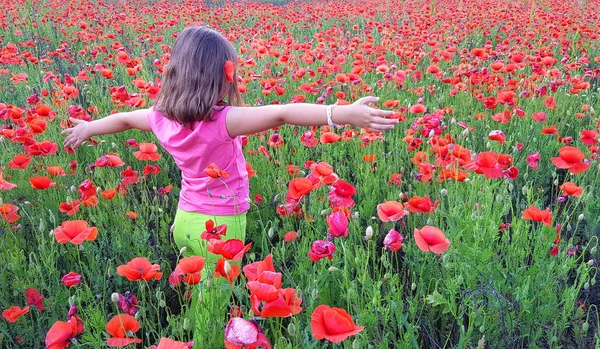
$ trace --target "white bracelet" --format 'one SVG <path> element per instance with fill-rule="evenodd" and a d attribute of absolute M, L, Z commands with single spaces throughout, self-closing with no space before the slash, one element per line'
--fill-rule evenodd
<path fill-rule="evenodd" d="M 332 120 L 332 110 L 337 106 L 338 102 L 337 100 L 333 105 L 329 105 L 327 108 L 327 121 L 328 125 L 332 128 L 342 128 L 342 126 L 335 124 Z"/>

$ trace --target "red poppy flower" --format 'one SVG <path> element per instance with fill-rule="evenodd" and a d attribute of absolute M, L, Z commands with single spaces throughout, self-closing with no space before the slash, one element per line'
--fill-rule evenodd
<path fill-rule="evenodd" d="M 64 275 L 61 280 L 61 281 L 66 287 L 70 287 L 78 285 L 82 280 L 82 276 L 81 275 L 74 272 L 68 272 L 70 273 Z"/>
<path fill-rule="evenodd" d="M 1 171 L 0 172 L 0 190 L 10 190 L 16 187 L 18 186 L 15 184 L 10 183 L 3 178 Z"/>
<path fill-rule="evenodd" d="M 330 234 L 335 237 L 346 237 L 348 234 L 348 219 L 346 215 L 341 211 L 337 211 L 327 216 L 326 219 L 328 226 Z"/>
<path fill-rule="evenodd" d="M 386 236 L 383 243 L 384 243 L 384 247 L 389 250 L 395 252 L 401 249 L 402 247 L 402 242 L 404 241 L 404 237 L 398 232 L 394 229 L 391 229 Z"/>
<path fill-rule="evenodd" d="M 31 162 L 31 158 L 24 154 L 18 154 L 14 156 L 12 160 L 8 162 L 8 166 L 13 169 L 26 169 L 30 163 Z"/>
<path fill-rule="evenodd" d="M 580 149 L 570 146 L 563 146 L 559 151 L 559 157 L 555 157 L 551 158 L 552 163 L 559 169 L 569 169 L 570 173 L 574 174 L 578 174 L 586 171 L 590 167 L 589 163 L 587 163 L 583 153 Z"/>
<path fill-rule="evenodd" d="M 106 325 L 106 330 L 111 337 L 107 341 L 108 346 L 113 347 L 123 347 L 133 343 L 142 343 L 141 339 L 130 337 L 130 334 L 137 332 L 140 328 L 140 324 L 133 316 L 126 314 L 120 314 L 113 317 Z"/>
<path fill-rule="evenodd" d="M 298 238 L 298 233 L 294 231 L 291 231 L 284 234 L 284 241 L 286 242 L 290 242 Z"/>
<path fill-rule="evenodd" d="M 500 165 L 498 164 L 499 160 L 499 154 L 492 152 L 482 152 L 477 155 L 477 160 L 471 162 L 464 165 L 465 168 L 475 171 L 477 173 L 483 174 L 487 179 L 496 178 L 500 178 L 504 176 L 501 169 Z"/>
<path fill-rule="evenodd" d="M 201 272 L 204 267 L 205 262 L 203 257 L 199 256 L 193 256 L 191 257 L 182 258 L 179 262 L 178 267 L 183 277 L 183 281 L 190 285 L 194 285 L 198 283 L 201 279 Z"/>
<path fill-rule="evenodd" d="M 450 245 L 450 241 L 446 238 L 443 232 L 439 229 L 435 227 L 431 226 L 425 226 L 419 230 L 415 228 L 414 233 L 415 242 L 420 250 L 424 252 L 430 251 L 436 254 L 440 254 L 446 251 Z"/>
<path fill-rule="evenodd" d="M 16 212 L 20 209 L 18 207 L 11 204 L 5 204 L 7 203 L 0 205 L 0 215 L 6 222 L 10 224 L 14 223 L 20 219 L 20 214 L 19 216 Z"/>
<path fill-rule="evenodd" d="M 582 130 L 581 133 L 580 139 L 585 145 L 590 146 L 594 146 L 598 141 L 598 135 L 596 131 L 594 130 Z"/>
<path fill-rule="evenodd" d="M 223 171 L 216 165 L 217 164 L 211 163 L 208 167 L 203 170 L 203 172 L 213 179 L 217 179 L 221 177 L 226 178 L 230 176 L 231 175 L 227 172 Z"/>
<path fill-rule="evenodd" d="M 295 178 L 290 181 L 289 186 L 289 194 L 293 199 L 298 200 L 303 196 L 308 194 L 313 188 L 313 184 L 309 179 L 303 178 Z"/>
<path fill-rule="evenodd" d="M 255 281 L 258 280 L 259 275 L 263 273 L 264 271 L 268 271 L 275 272 L 271 253 L 265 257 L 265 259 L 261 261 L 254 262 L 243 267 L 243 272 L 247 279 L 251 281 Z"/>
<path fill-rule="evenodd" d="M 257 171 L 252 169 L 252 165 L 250 163 L 246 162 L 246 170 L 248 173 L 248 178 L 252 178 L 255 174 L 256 176 Z"/>
<path fill-rule="evenodd" d="M 70 203 L 66 202 L 63 202 L 59 204 L 59 208 L 60 212 L 65 213 L 66 213 L 68 217 L 72 216 L 79 211 L 79 208 L 81 203 L 78 199 Z"/>
<path fill-rule="evenodd" d="M 332 186 L 328 197 L 333 207 L 352 207 L 356 204 L 352 198 L 357 192 L 356 188 L 352 185 L 340 179 L 338 179 Z"/>
<path fill-rule="evenodd" d="M 139 180 L 137 176 L 138 172 L 139 171 L 136 171 L 132 170 L 131 166 L 128 166 L 125 170 L 121 172 L 121 174 L 122 178 L 121 183 L 125 186 L 133 184 L 138 183 Z"/>
<path fill-rule="evenodd" d="M 71 316 L 67 322 L 60 321 L 56 321 L 48 331 L 45 338 L 45 344 L 47 349 L 61 349 L 69 347 L 72 343 L 71 339 L 77 337 L 78 334 L 83 333 L 83 324 L 78 320 L 76 316 Z"/>
<path fill-rule="evenodd" d="M 537 206 L 531 206 L 522 213 L 522 218 L 526 220 L 532 220 L 536 222 L 541 222 L 547 226 L 552 226 L 552 212 L 548 209 L 542 211 Z"/>
<path fill-rule="evenodd" d="M 116 194 L 116 190 L 103 190 L 101 194 L 104 199 L 109 200 L 113 199 L 114 198 Z"/>
<path fill-rule="evenodd" d="M 59 244 L 64 244 L 68 242 L 72 243 L 77 245 L 82 243 L 87 240 L 92 241 L 96 239 L 98 232 L 96 227 L 88 227 L 87 221 L 83 220 L 76 220 L 72 221 L 64 221 L 59 227 L 55 228 L 54 233 L 56 240 Z"/>
<path fill-rule="evenodd" d="M 351 316 L 344 309 L 338 308 L 332 308 L 326 305 L 320 305 L 315 308 L 311 316 L 311 330 L 314 337 L 318 340 L 326 339 L 334 343 L 342 342 L 350 336 L 355 335 L 363 330 L 364 326 L 356 326 Z"/>
<path fill-rule="evenodd" d="M 297 296 L 296 289 L 290 288 L 278 290 L 278 296 L 273 300 L 264 302 L 262 309 L 258 312 L 259 305 L 257 301 L 257 297 L 251 297 L 252 307 L 253 311 L 262 318 L 277 317 L 283 318 L 295 315 L 302 311 L 302 298 Z"/>
<path fill-rule="evenodd" d="M 100 167 L 110 167 L 114 168 L 119 167 L 125 165 L 125 164 L 120 158 L 117 154 L 111 153 L 102 156 L 95 161 L 95 166 Z"/>
<path fill-rule="evenodd" d="M 309 147 L 315 147 L 319 144 L 319 140 L 315 138 L 315 133 L 311 131 L 305 131 L 300 138 L 300 140 L 304 146 Z"/>
<path fill-rule="evenodd" d="M 151 347 L 151 349 L 192 349 L 192 348 L 194 344 L 193 342 L 188 342 L 188 343 L 177 341 L 167 338 L 161 338 L 160 342 L 159 342 L 158 346 L 154 347 Z"/>
<path fill-rule="evenodd" d="M 218 225 L 220 226 L 215 226 L 215 224 L 213 220 L 209 220 L 205 222 L 205 231 L 201 233 L 200 238 L 204 240 L 209 241 L 212 239 L 216 239 L 220 240 L 222 236 L 226 236 L 227 229 L 227 225 L 226 224 Z"/>
<path fill-rule="evenodd" d="M 61 166 L 48 166 L 46 169 L 46 170 L 50 176 L 65 176 L 66 174 L 64 170 Z"/>
<path fill-rule="evenodd" d="M 248 321 L 238 317 L 233 317 L 228 323 L 225 329 L 225 337 L 224 341 L 226 349 L 244 349 L 242 348 L 251 349 L 263 348 L 266 349 L 271 349 L 271 345 L 260 328 L 256 323 Z"/>
<path fill-rule="evenodd" d="M 419 113 L 423 113 L 427 111 L 427 109 L 424 105 L 420 104 L 416 104 L 412 106 L 411 106 L 409 110 L 412 113 L 418 114 Z"/>
<path fill-rule="evenodd" d="M 21 316 L 28 313 L 30 307 L 28 306 L 21 308 L 18 306 L 11 306 L 11 307 L 7 309 L 2 312 L 2 316 L 9 322 L 13 323 L 17 321 L 19 318 Z"/>
<path fill-rule="evenodd" d="M 212 239 L 207 247 L 208 251 L 214 254 L 220 254 L 225 258 L 232 261 L 238 261 L 243 257 L 244 253 L 248 251 L 252 245 L 252 243 L 245 245 L 243 241 L 238 239 L 220 240 Z"/>
<path fill-rule="evenodd" d="M 27 288 L 25 292 L 25 294 L 27 298 L 27 304 L 35 306 L 38 310 L 39 311 L 43 311 L 44 307 L 43 302 L 45 298 L 41 296 L 40 292 L 37 289 L 33 288 Z"/>
<path fill-rule="evenodd" d="M 323 258 L 327 258 L 332 261 L 333 257 L 332 256 L 336 249 L 335 245 L 331 242 L 323 240 L 316 240 L 311 244 L 311 248 L 308 253 L 309 258 L 314 262 L 316 262 Z"/>
<path fill-rule="evenodd" d="M 488 138 L 491 140 L 497 141 L 501 144 L 504 144 L 506 139 L 506 137 L 504 133 L 500 130 L 495 130 L 490 132 Z"/>
<path fill-rule="evenodd" d="M 240 270 L 239 265 L 231 264 L 223 258 L 219 258 L 217 261 L 216 266 L 214 271 L 214 275 L 216 278 L 221 277 L 225 277 L 231 286 L 233 281 L 233 280 L 237 278 L 240 274 Z"/>
<path fill-rule="evenodd" d="M 427 196 L 423 197 L 417 196 L 413 196 L 409 201 L 404 204 L 404 207 L 409 211 L 415 213 L 427 213 L 429 214 L 435 211 L 435 210 L 440 203 L 438 199 L 435 203 Z"/>
<path fill-rule="evenodd" d="M 30 183 L 33 189 L 40 190 L 46 190 L 52 187 L 56 186 L 56 183 L 52 181 L 49 177 L 41 176 L 37 176 L 39 177 L 33 177 L 29 178 Z"/>
<path fill-rule="evenodd" d="M 56 143 L 49 141 L 40 141 L 42 142 L 37 142 L 29 146 L 27 150 L 28 155 L 33 156 L 44 156 L 53 155 L 57 153 L 58 147 Z"/>
<path fill-rule="evenodd" d="M 409 213 L 405 209 L 404 211 L 404 207 L 401 202 L 393 201 L 387 201 L 383 203 L 378 205 L 377 206 L 377 212 L 380 219 L 384 222 L 397 221 Z"/>
<path fill-rule="evenodd" d="M 151 143 L 140 143 L 139 146 L 139 151 L 133 152 L 133 154 L 138 160 L 143 161 L 156 161 L 160 159 L 161 155 L 156 153 L 158 149 L 158 148 L 155 144 Z"/>
<path fill-rule="evenodd" d="M 341 140 L 342 138 L 341 136 L 336 134 L 332 132 L 322 132 L 320 138 L 320 142 L 323 144 L 328 144 L 335 143 Z"/>
<path fill-rule="evenodd" d="M 160 264 L 151 264 L 146 258 L 138 257 L 133 259 L 125 265 L 120 265 L 117 269 L 117 273 L 122 276 L 127 278 L 130 281 L 149 281 L 153 279 L 160 280 L 162 276 L 162 272 L 160 272 Z"/>
<path fill-rule="evenodd" d="M 583 189 L 583 188 L 576 185 L 575 183 L 571 182 L 567 182 L 560 186 L 561 191 L 562 189 L 563 191 L 562 196 L 573 196 L 577 197 L 582 195 Z"/>
<path fill-rule="evenodd" d="M 86 179 L 79 185 L 78 192 L 82 195 L 81 199 L 84 200 L 88 199 L 88 198 L 96 195 L 97 191 L 97 190 L 92 181 L 88 179 Z"/>
<path fill-rule="evenodd" d="M 226 78 L 228 82 L 232 83 L 234 79 L 235 70 L 236 66 L 234 62 L 228 60 L 228 61 L 225 62 L 224 67 L 224 73 Z"/>

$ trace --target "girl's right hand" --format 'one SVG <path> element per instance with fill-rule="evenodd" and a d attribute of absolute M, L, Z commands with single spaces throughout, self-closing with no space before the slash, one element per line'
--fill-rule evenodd
<path fill-rule="evenodd" d="M 66 148 L 72 145 L 72 149 L 74 150 L 79 147 L 82 143 L 91 137 L 91 135 L 88 129 L 89 123 L 83 120 L 73 118 L 69 118 L 70 121 L 75 124 L 75 126 L 64 130 L 59 134 L 62 135 L 68 134 L 62 145 Z"/>
<path fill-rule="evenodd" d="M 349 106 L 346 107 L 350 109 L 348 114 L 345 119 L 342 115 L 340 118 L 336 119 L 336 110 L 334 109 L 332 113 L 332 121 L 337 124 L 349 124 L 360 127 L 372 132 L 381 132 L 387 130 L 393 129 L 395 125 L 400 121 L 396 119 L 387 119 L 383 117 L 394 115 L 396 112 L 377 109 L 368 106 L 367 103 L 376 103 L 380 97 L 369 96 L 361 98 Z M 341 110 L 337 110 L 339 114 L 345 114 L 346 113 L 341 113 Z"/>

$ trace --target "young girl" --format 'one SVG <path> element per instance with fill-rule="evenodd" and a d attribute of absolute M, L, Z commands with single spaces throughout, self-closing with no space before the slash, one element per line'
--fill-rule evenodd
<path fill-rule="evenodd" d="M 219 32 L 201 27 L 190 27 L 180 33 L 173 46 L 156 105 L 152 108 L 115 114 L 91 122 L 70 118 L 76 126 L 65 130 L 61 134 L 68 134 L 64 142 L 65 147 L 71 146 L 75 149 L 92 136 L 115 133 L 135 128 L 140 130 L 153 132 L 162 146 L 173 158 L 181 171 L 182 182 L 178 208 L 174 224 L 174 239 L 178 248 L 186 247 L 184 256 L 205 256 L 204 278 L 212 270 L 218 257 L 206 251 L 207 242 L 198 238 L 205 229 L 205 222 L 212 219 L 216 225 L 227 224 L 227 234 L 223 239 L 245 239 L 246 213 L 249 209 L 249 181 L 242 149 L 242 135 L 252 134 L 285 124 L 304 126 L 330 125 L 333 129 L 339 125 L 351 124 L 373 131 L 385 131 L 393 128 L 397 120 L 383 118 L 394 113 L 372 108 L 366 104 L 377 102 L 378 97 L 364 97 L 350 105 L 317 105 L 304 103 L 255 107 L 241 107 L 241 99 L 238 89 L 234 62 L 238 61 L 234 48 Z M 196 345 L 202 344 L 202 333 L 207 333 L 206 323 L 197 319 L 208 317 L 197 300 L 192 306 L 196 315 L 194 338 Z M 220 170 L 229 174 L 215 180 L 203 171 L 213 164 Z"/>

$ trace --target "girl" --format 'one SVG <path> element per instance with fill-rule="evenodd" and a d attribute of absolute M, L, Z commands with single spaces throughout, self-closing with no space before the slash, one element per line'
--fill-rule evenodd
<path fill-rule="evenodd" d="M 115 133 L 135 128 L 144 131 L 152 131 L 166 151 L 171 154 L 181 171 L 182 181 L 178 207 L 174 224 L 174 239 L 178 248 L 185 248 L 184 256 L 204 256 L 206 264 L 205 270 L 213 270 L 217 256 L 206 251 L 207 242 L 198 238 L 205 229 L 205 222 L 212 219 L 216 225 L 227 224 L 227 234 L 225 238 L 245 240 L 246 212 L 249 208 L 249 181 L 242 149 L 242 135 L 252 134 L 285 124 L 302 126 L 341 125 L 349 124 L 375 131 L 385 131 L 393 128 L 397 120 L 384 118 L 394 112 L 375 109 L 366 105 L 378 101 L 377 97 L 364 97 L 350 105 L 339 106 L 333 105 L 328 106 L 303 103 L 254 107 L 241 107 L 241 99 L 238 89 L 234 62 L 238 61 L 234 48 L 219 32 L 202 27 L 190 27 L 180 33 L 173 46 L 156 105 L 152 108 L 115 114 L 91 122 L 70 118 L 76 126 L 65 130 L 61 134 L 68 134 L 64 142 L 65 147 L 71 146 L 75 149 L 92 136 Z M 207 322 L 215 316 L 208 315 L 205 307 L 207 294 L 203 294 L 202 304 L 193 296 L 196 319 L 194 338 L 196 345 L 200 344 L 203 336 L 212 335 L 207 328 Z M 203 171 L 210 167 L 218 174 L 223 173 L 216 180 Z M 220 302 L 217 308 L 226 306 Z"/>

